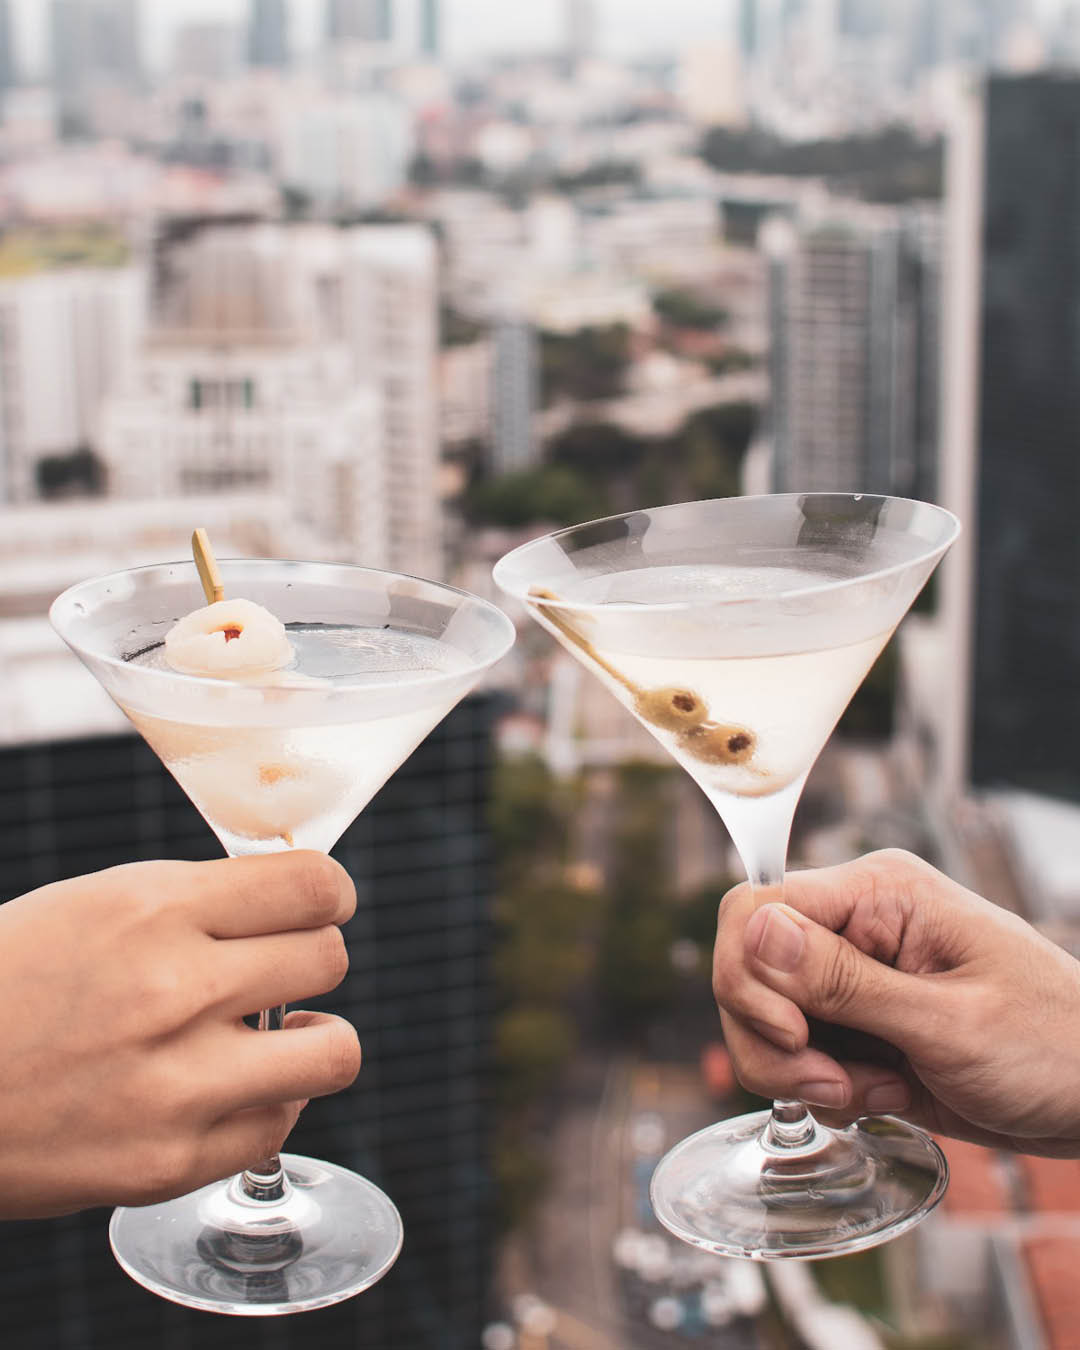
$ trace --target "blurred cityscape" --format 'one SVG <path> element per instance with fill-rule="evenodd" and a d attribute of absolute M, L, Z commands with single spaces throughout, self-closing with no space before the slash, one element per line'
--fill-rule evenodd
<path fill-rule="evenodd" d="M 812 774 L 796 823 L 791 861 L 822 866 L 883 845 L 910 848 L 1080 954 L 1080 534 L 1080 0 L 536 0 L 0 0 L 0 848 L 2 900 L 61 876 L 146 856 L 213 857 L 217 843 L 44 618 L 57 592 L 93 573 L 185 556 L 192 527 L 206 525 L 219 554 L 334 559 L 442 578 L 494 599 L 489 570 L 506 549 L 558 525 L 668 501 L 771 491 L 853 490 L 923 497 L 955 510 L 966 532 L 863 686 Z M 954 1179 L 943 1208 L 914 1233 L 870 1255 L 778 1270 L 712 1258 L 669 1241 L 647 1207 L 650 1167 L 683 1134 L 748 1106 L 723 1049 L 707 978 L 717 902 L 742 869 L 709 805 L 635 721 L 518 613 L 516 650 L 388 786 L 340 846 L 361 892 L 349 982 L 326 1003 L 353 1018 L 365 1046 L 365 1070 L 349 1094 L 310 1108 L 298 1144 L 384 1180 L 405 1213 L 406 1253 L 382 1286 L 339 1309 L 275 1325 L 180 1312 L 129 1284 L 108 1259 L 104 1215 L 0 1228 L 7 1347 L 365 1347 L 371 1350 L 650 1350 L 689 1342 L 740 1350 L 1073 1350 L 1079 1346 L 1080 1162 L 1008 1157 L 947 1143 Z"/>

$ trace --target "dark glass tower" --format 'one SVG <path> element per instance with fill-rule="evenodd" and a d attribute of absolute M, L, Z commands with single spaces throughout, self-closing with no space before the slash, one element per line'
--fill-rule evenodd
<path fill-rule="evenodd" d="M 421 52 L 428 57 L 434 59 L 440 55 L 441 43 L 439 0 L 420 0 L 420 29 L 419 44 Z"/>
<path fill-rule="evenodd" d="M 0 94 L 14 86 L 18 79 L 13 41 L 12 25 L 9 0 L 0 0 Z"/>
<path fill-rule="evenodd" d="M 373 42 L 389 42 L 393 36 L 393 17 L 391 0 L 328 0 L 326 12 L 326 32 L 328 41 L 345 40 L 355 40 Z"/>
<path fill-rule="evenodd" d="M 377 1287 L 337 1307 L 289 1319 L 246 1319 L 194 1313 L 161 1301 L 128 1280 L 110 1258 L 104 1210 L 51 1222 L 0 1225 L 0 1297 L 3 1350 L 147 1350 L 310 1350 L 473 1350 L 479 1345 L 492 1257 L 488 1074 L 490 1024 L 488 791 L 494 700 L 475 696 L 456 709 L 404 766 L 344 836 L 335 853 L 357 882 L 358 909 L 346 932 L 352 964 L 346 981 L 333 995 L 307 1003 L 346 1015 L 359 1030 L 365 1067 L 353 1088 L 336 1097 L 309 1103 L 288 1147 L 355 1168 L 383 1186 L 401 1209 L 407 1237 L 399 1263 Z M 7 899 L 47 882 L 141 857 L 220 857 L 220 846 L 150 751 L 135 737 L 114 738 L 0 750 L 0 898 Z M 42 980 L 48 980 L 48 955 L 42 954 Z"/>
<path fill-rule="evenodd" d="M 250 15 L 248 42 L 249 61 L 252 66 L 273 67 L 286 67 L 289 63 L 288 15 L 286 0 L 253 0 Z"/>
<path fill-rule="evenodd" d="M 88 96 L 93 87 L 114 84 L 131 86 L 139 81 L 141 70 L 138 0 L 52 0 L 50 11 L 50 56 L 52 80 L 65 133 L 82 134 L 88 129 Z"/>
<path fill-rule="evenodd" d="M 1042 74 L 1023 78 L 991 78 L 986 103 L 982 350 L 980 403 L 973 716 L 971 757 L 975 785 L 1021 787 L 1080 799 L 1080 529 L 1076 523 L 1080 497 L 1080 253 L 1080 78 Z"/>

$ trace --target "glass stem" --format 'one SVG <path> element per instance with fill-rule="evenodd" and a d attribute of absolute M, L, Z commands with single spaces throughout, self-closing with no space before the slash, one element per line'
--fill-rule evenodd
<path fill-rule="evenodd" d="M 245 1197 L 254 1201 L 268 1203 L 282 1200 L 286 1191 L 286 1182 L 279 1155 L 275 1154 L 243 1172 L 240 1178 L 240 1187 Z M 285 1004 L 259 1012 L 258 1031 L 276 1031 L 282 1029 L 285 1015 Z"/>
<path fill-rule="evenodd" d="M 767 798 L 738 799 L 734 808 L 729 800 L 723 802 L 721 813 L 745 867 L 755 901 L 759 906 L 782 900 L 787 849 L 795 810 L 807 775 L 805 774 L 785 789 Z M 804 1104 L 794 1100 L 776 1100 L 762 1141 L 769 1150 L 801 1149 L 814 1140 L 819 1128 Z"/>

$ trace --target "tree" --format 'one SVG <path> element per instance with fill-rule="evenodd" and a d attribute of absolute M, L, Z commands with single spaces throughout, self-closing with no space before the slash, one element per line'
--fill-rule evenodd
<path fill-rule="evenodd" d="M 712 332 L 725 324 L 729 314 L 723 307 L 705 300 L 691 292 L 679 289 L 669 289 L 660 292 L 653 297 L 653 308 L 660 318 L 675 327 Z"/>
<path fill-rule="evenodd" d="M 38 461 L 36 471 L 39 493 L 43 498 L 52 499 L 79 496 L 98 496 L 104 491 L 106 478 L 105 465 L 89 447 L 83 446 L 66 455 L 46 456 Z"/>
<path fill-rule="evenodd" d="M 888 202 L 940 197 L 943 189 L 943 143 L 940 138 L 924 142 L 906 127 L 893 126 L 874 133 L 812 142 L 790 142 L 759 129 L 741 132 L 715 126 L 706 133 L 701 148 L 702 157 L 713 167 L 728 172 L 754 172 L 827 178 L 840 189 L 874 200 Z"/>
<path fill-rule="evenodd" d="M 569 525 L 605 514 L 607 510 L 607 497 L 582 474 L 567 466 L 556 464 L 478 481 L 467 490 L 464 503 L 465 516 L 474 523 L 493 524 L 513 528 L 536 522 Z"/>
<path fill-rule="evenodd" d="M 671 903 L 670 872 L 665 854 L 669 838 L 668 815 L 670 808 L 667 787 L 674 771 L 649 764 L 627 764 L 619 770 L 615 816 L 617 823 L 613 845 L 613 866 L 605 931 L 598 964 L 600 980 L 621 1028 L 638 1031 L 668 1005 L 675 985 L 669 950 L 675 935 Z"/>
<path fill-rule="evenodd" d="M 625 323 L 586 327 L 569 334 L 540 332 L 541 399 L 547 407 L 561 397 L 584 401 L 610 399 L 622 392 L 624 376 L 630 361 L 630 329 Z"/>

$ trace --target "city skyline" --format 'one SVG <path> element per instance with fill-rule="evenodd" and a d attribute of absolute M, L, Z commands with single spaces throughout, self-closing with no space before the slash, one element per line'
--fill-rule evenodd
<path fill-rule="evenodd" d="M 645 54 L 678 49 L 700 38 L 735 35 L 736 0 L 671 0 L 660 13 L 645 0 L 596 0 L 596 39 L 599 52 Z M 566 18 L 562 0 L 547 0 L 540 6 L 510 10 L 498 0 L 443 0 L 441 8 L 445 50 L 452 59 L 500 50 L 515 51 L 554 49 L 563 42 Z M 144 44 L 148 65 L 156 71 L 167 66 L 176 30 L 189 22 L 221 22 L 246 25 L 250 0 L 157 0 L 143 9 Z M 34 0 L 10 0 L 19 68 L 35 78 L 47 74 L 48 8 Z M 291 0 L 290 23 L 294 48 L 301 53 L 317 49 L 325 35 L 325 0 Z M 415 34 L 419 5 L 412 0 L 397 0 L 403 35 Z"/>

